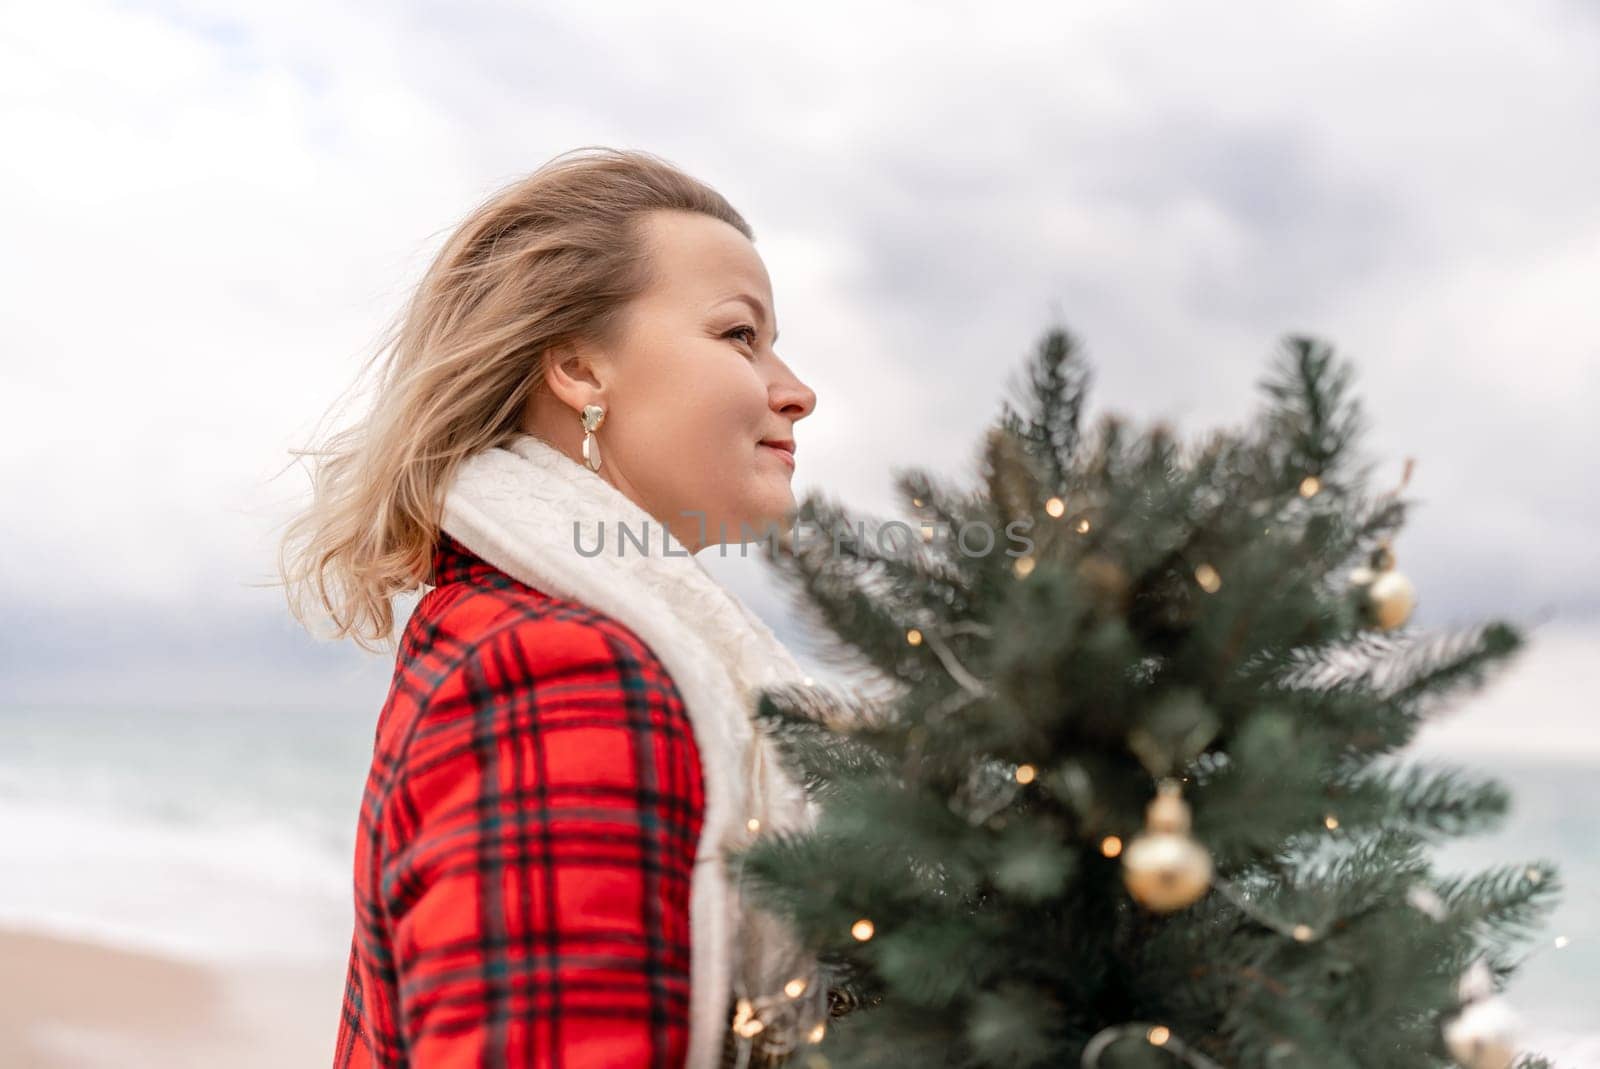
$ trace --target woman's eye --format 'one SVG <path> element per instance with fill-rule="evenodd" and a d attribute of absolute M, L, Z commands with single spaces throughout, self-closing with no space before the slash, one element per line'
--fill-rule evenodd
<path fill-rule="evenodd" d="M 758 337 L 757 331 L 752 327 L 748 326 L 741 326 L 733 329 L 726 333 L 723 337 L 736 337 L 746 332 L 749 336 L 748 344 L 754 347 Z"/>

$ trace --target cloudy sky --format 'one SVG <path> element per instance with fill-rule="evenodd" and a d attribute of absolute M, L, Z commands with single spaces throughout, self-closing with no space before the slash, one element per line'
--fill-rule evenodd
<path fill-rule="evenodd" d="M 1245 420 L 1260 402 L 1255 384 L 1285 332 L 1316 332 L 1357 361 L 1379 480 L 1392 484 L 1410 455 L 1417 508 L 1396 550 L 1423 595 L 1416 622 L 1445 628 L 1495 615 L 1542 623 L 1523 674 L 1457 724 L 1456 742 L 1571 747 L 1588 718 L 1600 645 L 1600 499 L 1593 460 L 1600 436 L 1600 9 L 1582 2 L 1279 5 L 1150 3 L 693 5 L 456 2 L 448 5 L 112 3 L 63 0 L 19 9 L 0 38 L 0 216 L 4 525 L 0 532 L 0 588 L 12 613 L 0 657 L 6 695 L 18 699 L 337 704 L 371 715 L 384 694 L 389 664 L 297 633 L 271 580 L 277 530 L 307 488 L 287 451 L 307 443 L 446 234 L 483 195 L 562 152 L 588 143 L 652 150 L 715 185 L 750 219 L 773 282 L 785 358 L 819 393 L 817 412 L 801 426 L 797 490 L 821 487 L 868 511 L 886 509 L 893 470 L 971 471 L 974 443 L 1042 329 L 1059 319 L 1083 338 L 1096 371 L 1092 408 L 1196 431 Z M 756 568 L 719 561 L 713 567 L 766 615 L 780 604 Z"/>

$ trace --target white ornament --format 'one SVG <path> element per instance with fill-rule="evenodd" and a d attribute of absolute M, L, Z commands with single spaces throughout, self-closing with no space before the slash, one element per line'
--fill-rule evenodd
<path fill-rule="evenodd" d="M 1509 1069 L 1518 1054 L 1516 1039 L 1521 1023 L 1518 1016 L 1507 1001 L 1492 992 L 1492 977 L 1482 960 L 1473 963 L 1461 979 L 1458 991 L 1465 1003 L 1459 1014 L 1444 1026 L 1443 1037 L 1452 1057 L 1466 1069 Z"/>
<path fill-rule="evenodd" d="M 1444 1027 L 1444 1038 L 1452 1057 L 1467 1069 L 1509 1069 L 1517 1055 L 1516 1037 L 1520 1024 L 1517 1014 L 1502 997 L 1492 996 L 1469 1004 Z"/>

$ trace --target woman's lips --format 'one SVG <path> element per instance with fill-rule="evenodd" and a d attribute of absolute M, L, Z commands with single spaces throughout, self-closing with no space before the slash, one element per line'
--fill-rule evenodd
<path fill-rule="evenodd" d="M 764 443 L 759 443 L 760 447 L 778 455 L 792 470 L 795 466 L 795 460 L 793 455 L 789 450 Z"/>

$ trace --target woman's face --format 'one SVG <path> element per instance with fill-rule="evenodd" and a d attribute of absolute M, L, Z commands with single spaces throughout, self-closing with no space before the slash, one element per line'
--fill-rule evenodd
<path fill-rule="evenodd" d="M 752 243 L 730 224 L 699 213 L 659 211 L 642 221 L 655 280 L 629 307 L 621 342 L 613 349 L 592 354 L 592 380 L 551 378 L 571 407 L 551 417 L 565 419 L 575 444 L 583 437 L 576 414 L 585 403 L 601 403 L 607 411 L 597 436 L 603 463 L 600 474 L 664 525 L 690 550 L 759 536 L 788 525 L 796 502 L 792 491 L 793 453 L 762 443 L 795 441 L 794 425 L 813 411 L 817 397 L 774 352 L 777 333 L 770 278 Z"/>

